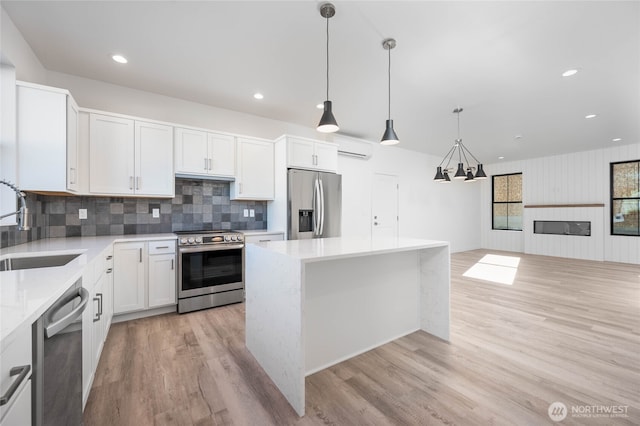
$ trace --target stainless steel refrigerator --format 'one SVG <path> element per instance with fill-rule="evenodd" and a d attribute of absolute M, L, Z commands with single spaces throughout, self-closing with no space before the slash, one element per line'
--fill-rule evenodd
<path fill-rule="evenodd" d="M 341 217 L 342 195 L 341 174 L 293 169 L 288 169 L 288 236 L 289 240 L 332 237 L 338 237 L 341 233 Z"/>

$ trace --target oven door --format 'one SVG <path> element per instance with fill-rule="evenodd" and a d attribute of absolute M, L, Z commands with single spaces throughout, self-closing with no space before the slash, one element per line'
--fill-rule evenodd
<path fill-rule="evenodd" d="M 188 247 L 179 249 L 179 279 L 178 294 L 179 298 L 183 298 L 238 289 L 242 289 L 244 285 L 243 273 L 244 269 L 244 245 L 225 245 L 202 247 Z"/>

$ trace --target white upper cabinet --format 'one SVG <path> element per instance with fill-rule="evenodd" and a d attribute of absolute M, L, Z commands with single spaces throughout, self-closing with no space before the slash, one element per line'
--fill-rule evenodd
<path fill-rule="evenodd" d="M 219 176 L 229 178 L 235 177 L 235 136 L 220 134 L 185 128 L 175 128 L 175 164 L 176 174 L 181 175 Z"/>
<path fill-rule="evenodd" d="M 90 180 L 89 189 L 91 194 L 152 196 L 159 197 L 172 197 L 174 193 L 173 150 L 173 130 L 171 126 L 140 121 L 127 118 L 91 113 L 90 118 L 89 143 L 90 147 Z"/>
<path fill-rule="evenodd" d="M 287 148 L 287 167 L 335 172 L 337 171 L 337 164 L 338 148 L 337 144 L 295 137 L 286 136 Z"/>
<path fill-rule="evenodd" d="M 173 196 L 175 191 L 173 165 L 173 127 L 165 125 L 136 121 L 135 126 L 135 170 L 136 174 L 135 185 L 135 194 L 143 196 Z"/>
<path fill-rule="evenodd" d="M 242 199 L 255 200 L 274 200 L 274 144 L 270 141 L 248 138 L 242 138 L 238 137 L 236 143 L 236 181 L 231 183 L 230 190 L 230 198 L 234 200 Z"/>
<path fill-rule="evenodd" d="M 17 82 L 16 99 L 17 140 L 18 152 L 18 185 L 21 190 L 63 192 L 76 192 L 78 188 L 78 107 L 68 91 L 29 83 Z"/>

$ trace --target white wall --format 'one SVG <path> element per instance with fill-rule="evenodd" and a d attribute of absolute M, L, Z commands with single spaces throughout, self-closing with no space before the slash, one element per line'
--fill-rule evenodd
<path fill-rule="evenodd" d="M 433 181 L 436 167 L 442 159 L 413 151 L 402 149 L 397 146 L 387 147 L 375 144 L 373 156 L 368 161 L 346 156 L 339 156 L 338 173 L 343 174 L 343 236 L 370 236 L 372 219 L 371 206 L 373 174 L 378 173 L 390 174 L 399 176 L 399 236 L 404 237 L 424 238 L 450 241 L 453 252 L 475 249 L 480 247 L 479 218 L 477 210 L 480 200 L 480 190 L 478 183 L 466 184 L 459 182 L 448 184 L 438 184 Z"/>
<path fill-rule="evenodd" d="M 640 159 L 640 143 L 614 146 L 609 148 L 526 160 L 515 162 L 499 163 L 485 166 L 487 173 L 494 174 L 523 172 L 523 204 L 573 204 L 600 203 L 604 204 L 604 260 L 628 263 L 640 263 L 640 238 L 629 236 L 610 236 L 610 188 L 609 163 L 614 162 Z M 483 248 L 524 252 L 524 232 L 491 230 L 491 179 L 487 179 L 481 185 L 481 244 Z M 532 224 L 524 223 L 525 232 Z"/>

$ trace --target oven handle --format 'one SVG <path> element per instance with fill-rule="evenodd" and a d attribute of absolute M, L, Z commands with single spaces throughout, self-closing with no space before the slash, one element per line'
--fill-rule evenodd
<path fill-rule="evenodd" d="M 179 253 L 192 253 L 208 251 L 230 250 L 233 249 L 243 249 L 245 244 L 229 244 L 227 245 L 223 245 L 201 246 L 187 247 L 179 248 Z"/>

